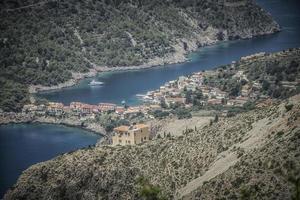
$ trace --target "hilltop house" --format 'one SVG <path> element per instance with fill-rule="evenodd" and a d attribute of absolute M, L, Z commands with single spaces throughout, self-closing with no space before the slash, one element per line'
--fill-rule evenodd
<path fill-rule="evenodd" d="M 112 138 L 112 145 L 133 145 L 145 142 L 145 141 L 149 141 L 150 132 L 149 130 L 149 126 L 144 124 L 136 124 L 138 125 L 126 126 L 120 126 L 115 128 L 114 131 L 114 135 Z"/>

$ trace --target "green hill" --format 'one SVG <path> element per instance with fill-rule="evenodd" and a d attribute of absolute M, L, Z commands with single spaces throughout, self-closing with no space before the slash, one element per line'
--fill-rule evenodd
<path fill-rule="evenodd" d="M 176 60 L 181 61 L 184 54 L 197 48 L 217 41 L 244 38 L 273 33 L 279 30 L 278 24 L 272 20 L 271 16 L 250 0 L 239 1 L 229 0 L 214 1 L 210 0 L 127 0 L 50 0 L 46 1 L 34 0 L 2 0 L 0 4 L 0 64 L 1 68 L 0 77 L 1 83 L 9 81 L 26 85 L 42 85 L 49 86 L 64 82 L 72 78 L 72 72 L 87 72 L 95 66 L 105 66 L 109 67 L 167 63 Z M 7 110 L 18 110 L 6 106 L 1 97 L 0 108 Z M 14 102 L 21 103 L 14 97 L 10 97 Z M 22 101 L 26 98 L 26 93 Z"/>

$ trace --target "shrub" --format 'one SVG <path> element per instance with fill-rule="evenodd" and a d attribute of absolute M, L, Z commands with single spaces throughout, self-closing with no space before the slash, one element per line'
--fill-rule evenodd
<path fill-rule="evenodd" d="M 293 104 L 288 104 L 284 106 L 286 107 L 285 108 L 287 112 L 291 110 L 293 108 Z"/>
<path fill-rule="evenodd" d="M 178 119 L 191 118 L 192 116 L 189 110 L 183 108 L 179 108 L 175 110 L 175 114 L 177 115 Z"/>
<path fill-rule="evenodd" d="M 139 186 L 139 197 L 145 200 L 164 200 L 166 199 L 162 193 L 162 191 L 159 186 L 156 186 L 150 183 L 149 180 L 143 177 L 139 177 L 137 181 Z"/>
<path fill-rule="evenodd" d="M 215 115 L 214 121 L 215 123 L 219 121 L 219 119 L 218 115 Z"/>
<path fill-rule="evenodd" d="M 277 131 L 277 136 L 280 137 L 285 134 L 284 133 L 283 131 L 279 131 L 278 133 Z"/>

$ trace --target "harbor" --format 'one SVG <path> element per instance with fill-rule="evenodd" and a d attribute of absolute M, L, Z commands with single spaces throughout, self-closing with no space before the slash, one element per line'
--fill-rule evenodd
<path fill-rule="evenodd" d="M 23 111 L 24 115 L 29 116 L 31 112 L 40 117 L 47 116 L 47 119 L 59 119 L 70 116 L 77 120 L 80 124 L 85 121 L 93 121 L 99 116 L 105 116 L 109 113 L 117 119 L 126 119 L 126 116 L 136 115 L 142 111 L 150 120 L 153 116 L 149 110 L 162 109 L 160 105 L 162 97 L 166 97 L 166 102 L 185 102 L 186 98 L 179 95 L 184 89 L 184 85 L 191 81 L 201 87 L 202 94 L 207 95 L 208 99 L 201 103 L 228 105 L 242 105 L 250 99 L 243 99 L 243 94 L 241 99 L 230 99 L 227 94 L 213 87 L 206 88 L 203 84 L 205 73 L 211 71 L 214 67 L 227 64 L 231 64 L 233 60 L 238 60 L 242 57 L 259 52 L 269 53 L 289 48 L 300 47 L 298 1 L 288 5 L 285 1 L 270 1 L 260 0 L 256 2 L 270 12 L 283 28 L 281 32 L 274 35 L 257 37 L 253 39 L 223 42 L 212 46 L 202 47 L 197 51 L 189 55 L 190 62 L 162 66 L 149 69 L 137 69 L 129 71 L 99 73 L 94 77 L 80 80 L 77 84 L 70 87 L 57 90 L 42 92 L 35 95 L 48 101 L 49 105 L 39 106 L 32 104 L 25 107 Z M 5 177 L 1 183 L 0 198 L 8 188 L 14 184 L 23 170 L 36 163 L 44 161 L 66 152 L 96 144 L 99 136 L 79 129 L 75 129 L 57 125 L 47 125 L 25 124 L 21 115 L 19 124 L 8 124 L 0 126 L 1 141 L 1 152 L 6 153 L 1 163 L 1 177 Z M 253 84 L 248 88 L 244 88 L 244 93 L 255 94 L 252 87 L 262 87 L 259 83 Z M 103 83 L 95 87 L 90 85 L 93 80 Z M 23 154 L 31 155 L 25 162 Z M 126 109 L 121 102 L 125 100 L 128 107 Z M 222 102 L 223 98 L 227 100 L 226 104 Z M 21 166 L 16 169 L 11 166 Z M 191 105 L 187 102 L 186 107 Z M 7 123 L 12 120 L 8 118 Z M 68 134 L 63 134 L 67 130 Z"/>

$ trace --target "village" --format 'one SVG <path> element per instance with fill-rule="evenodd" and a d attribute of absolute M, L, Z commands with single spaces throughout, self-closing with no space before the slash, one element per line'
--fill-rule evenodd
<path fill-rule="evenodd" d="M 245 103 L 257 100 L 258 99 L 265 99 L 269 97 L 260 93 L 261 84 L 257 82 L 250 83 L 243 71 L 239 70 L 234 70 L 234 62 L 231 69 L 232 78 L 236 79 L 237 82 L 247 81 L 247 84 L 242 85 L 240 90 L 237 95 L 231 95 L 229 92 L 223 91 L 220 88 L 212 86 L 207 82 L 208 79 L 212 80 L 216 80 L 220 72 L 218 70 L 198 72 L 193 74 L 189 76 L 180 76 L 177 80 L 173 80 L 168 82 L 162 86 L 157 90 L 148 92 L 146 95 L 142 96 L 143 101 L 148 103 L 161 105 L 162 103 L 169 107 L 173 104 L 179 104 L 183 105 L 187 108 L 194 106 L 195 102 L 191 101 L 190 96 L 191 95 L 200 93 L 200 97 L 198 97 L 198 104 L 200 103 L 201 106 L 209 106 L 220 105 L 230 107 L 242 107 Z M 223 73 L 226 70 L 222 70 Z"/>
<path fill-rule="evenodd" d="M 243 65 L 247 65 L 252 62 L 252 59 L 259 59 L 265 55 L 265 53 L 259 53 L 251 56 L 242 57 L 239 63 L 233 62 L 231 64 L 219 67 L 213 70 L 203 71 L 194 73 L 188 76 L 180 76 L 177 80 L 173 80 L 166 83 L 157 90 L 148 92 L 144 95 L 139 94 L 135 95 L 143 102 L 139 105 L 135 106 L 128 106 L 124 100 L 121 105 L 110 103 L 100 103 L 96 105 L 92 105 L 80 102 L 71 102 L 70 105 L 54 102 L 48 102 L 44 104 L 33 103 L 23 107 L 22 113 L 31 115 L 43 119 L 42 122 L 57 122 L 65 124 L 77 122 L 81 126 L 100 133 L 105 131 L 110 137 L 110 144 L 115 145 L 130 145 L 142 143 L 151 139 L 150 127 L 147 123 L 157 118 L 176 117 L 180 119 L 193 117 L 191 113 L 206 111 L 213 111 L 212 117 L 228 117 L 232 110 L 242 112 L 253 108 L 263 102 L 267 102 L 272 99 L 268 94 L 264 84 L 261 82 L 249 77 L 249 71 L 244 70 Z M 287 82 L 282 81 L 282 86 L 294 90 L 298 82 Z M 273 81 L 269 78 L 269 85 Z M 67 123 L 62 120 L 68 120 Z"/>
<path fill-rule="evenodd" d="M 160 109 L 160 106 L 156 105 L 147 105 L 136 106 L 130 107 L 125 105 L 121 106 L 117 106 L 116 104 L 108 103 L 100 103 L 96 105 L 85 104 L 80 102 L 73 102 L 68 106 L 66 106 L 61 103 L 50 102 L 46 105 L 37 105 L 31 104 L 24 106 L 22 113 L 27 114 L 32 114 L 36 116 L 41 117 L 60 119 L 70 119 L 74 120 L 75 118 L 83 123 L 89 123 L 94 122 L 101 123 L 96 118 L 102 115 L 106 115 L 111 118 L 120 119 L 127 119 L 135 116 L 142 112 L 144 118 L 149 117 L 148 112 L 150 110 L 156 109 Z M 115 127 L 111 130 L 112 134 L 106 134 L 106 136 L 112 136 L 108 139 L 112 145 L 132 145 L 142 143 L 150 140 L 150 128 L 148 125 L 141 123 L 132 123 L 134 124 L 123 125 Z"/>
<path fill-rule="evenodd" d="M 255 82 L 251 89 L 249 85 L 242 86 L 241 95 L 236 97 L 230 96 L 228 92 L 223 91 L 216 87 L 211 87 L 205 83 L 205 79 L 209 76 L 214 76 L 219 72 L 215 71 L 207 71 L 205 72 L 201 72 L 195 73 L 188 77 L 182 76 L 178 78 L 178 80 L 168 82 L 162 86 L 157 90 L 148 92 L 146 95 L 140 96 L 144 102 L 143 104 L 136 106 L 129 106 L 124 103 L 120 105 L 109 103 L 100 103 L 97 105 L 93 105 L 80 102 L 71 102 L 69 106 L 61 103 L 53 102 L 48 102 L 47 105 L 43 104 L 35 105 L 37 104 L 29 104 L 24 106 L 22 112 L 25 113 L 32 113 L 38 116 L 45 116 L 61 118 L 75 117 L 83 121 L 88 119 L 93 120 L 99 115 L 106 114 L 122 119 L 128 119 L 140 114 L 143 114 L 143 118 L 152 119 L 155 117 L 150 113 L 157 110 L 164 111 L 170 111 L 173 105 L 177 105 L 186 108 L 192 108 L 194 105 L 186 94 L 190 91 L 188 94 L 193 94 L 200 91 L 201 95 L 198 102 L 203 106 L 212 105 L 221 105 L 229 107 L 235 106 L 236 107 L 241 107 L 249 101 L 256 100 L 258 97 L 259 93 L 252 88 L 262 87 Z M 236 75 L 240 78 L 246 78 L 241 71 L 238 71 Z"/>

